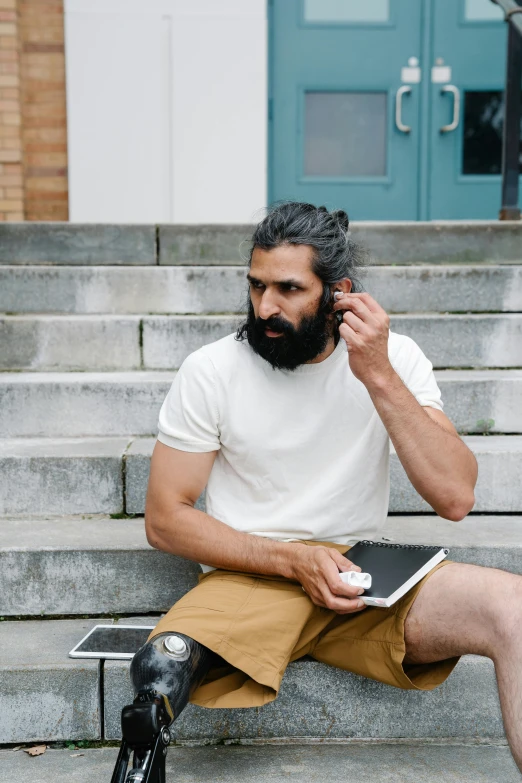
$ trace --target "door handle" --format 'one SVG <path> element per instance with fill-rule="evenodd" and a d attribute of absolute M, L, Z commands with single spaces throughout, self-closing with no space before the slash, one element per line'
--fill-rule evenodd
<path fill-rule="evenodd" d="M 397 129 L 403 133 L 407 133 L 411 132 L 411 126 L 405 125 L 402 121 L 402 99 L 403 95 L 408 94 L 412 92 L 412 88 L 407 85 L 403 85 L 398 89 L 396 94 L 395 113 L 395 121 Z"/>
<path fill-rule="evenodd" d="M 460 118 L 460 91 L 456 86 L 448 84 L 441 88 L 441 95 L 448 93 L 452 94 L 454 98 L 453 109 L 453 118 L 450 124 L 445 125 L 440 128 L 440 132 L 443 133 L 450 132 L 454 130 L 458 127 Z"/>

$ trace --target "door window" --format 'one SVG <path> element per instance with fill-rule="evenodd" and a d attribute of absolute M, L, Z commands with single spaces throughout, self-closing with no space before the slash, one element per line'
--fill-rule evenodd
<path fill-rule="evenodd" d="M 332 91 L 328 92 L 308 91 L 305 95 L 304 150 L 304 175 L 320 177 L 373 177 L 386 175 L 386 137 L 387 117 L 386 104 L 387 94 L 383 92 L 366 92 Z"/>
<path fill-rule="evenodd" d="M 503 21 L 503 12 L 501 8 L 489 0 L 465 0 L 465 17 L 466 21 Z"/>
<path fill-rule="evenodd" d="M 381 23 L 389 21 L 389 0 L 304 0 L 304 18 L 306 22 L 317 23 Z"/>
<path fill-rule="evenodd" d="M 470 175 L 477 174 L 501 174 L 502 139 L 504 108 L 503 91 L 466 91 L 464 97 L 464 116 L 462 173 Z M 522 174 L 522 147 L 521 145 L 520 170 Z"/>

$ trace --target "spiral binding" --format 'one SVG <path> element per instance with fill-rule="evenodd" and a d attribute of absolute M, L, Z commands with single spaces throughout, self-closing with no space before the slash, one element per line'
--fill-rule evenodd
<path fill-rule="evenodd" d="M 385 542 L 377 542 L 369 540 L 363 540 L 358 543 L 364 545 L 382 547 L 396 549 L 423 550 L 439 552 L 438 551 L 444 547 L 429 545 L 401 544 L 396 544 Z"/>

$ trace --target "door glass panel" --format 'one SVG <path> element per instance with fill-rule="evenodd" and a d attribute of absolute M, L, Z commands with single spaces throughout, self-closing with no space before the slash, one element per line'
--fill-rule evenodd
<path fill-rule="evenodd" d="M 348 176 L 384 176 L 386 172 L 386 162 L 387 92 L 325 92 L 311 91 L 305 93 L 304 156 L 304 175 L 309 176 L 350 177 Z"/>
<path fill-rule="evenodd" d="M 464 101 L 463 157 L 462 164 L 462 174 L 501 174 L 502 139 L 504 108 L 502 91 L 466 91 Z M 522 144 L 521 146 L 520 169 L 522 174 Z"/>
<path fill-rule="evenodd" d="M 489 0 L 465 0 L 465 19 L 469 21 L 503 21 L 503 12 L 501 8 Z"/>
<path fill-rule="evenodd" d="M 304 0 L 304 17 L 306 22 L 321 22 L 362 23 L 366 22 L 375 23 L 389 22 L 389 0 Z"/>

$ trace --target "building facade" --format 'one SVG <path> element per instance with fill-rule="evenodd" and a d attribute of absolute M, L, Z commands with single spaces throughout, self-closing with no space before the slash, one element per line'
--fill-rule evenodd
<path fill-rule="evenodd" d="M 345 209 L 356 220 L 408 220 L 496 218 L 500 202 L 500 171 L 506 29 L 500 9 L 488 0 L 113 0 L 0 0 L 0 150 L 0 217 L 6 220 L 69 220 L 87 222 L 251 223 L 267 202 L 290 197 Z"/>

